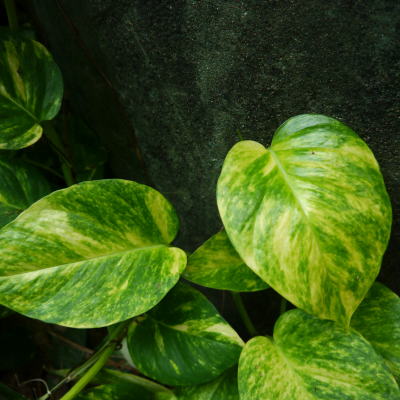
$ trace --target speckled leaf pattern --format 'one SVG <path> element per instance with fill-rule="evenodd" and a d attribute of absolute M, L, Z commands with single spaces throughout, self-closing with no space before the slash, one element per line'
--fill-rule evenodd
<path fill-rule="evenodd" d="M 209 382 L 200 385 L 176 387 L 175 392 L 178 400 L 239 400 L 238 383 L 237 377 L 238 371 L 237 364 L 235 366 L 226 371 L 217 378 Z"/>
<path fill-rule="evenodd" d="M 375 350 L 382 358 L 393 374 L 398 379 L 400 379 L 400 298 L 388 288 L 382 284 L 375 282 L 364 300 L 354 314 L 351 321 L 351 327 L 357 331 L 367 339 Z"/>
<path fill-rule="evenodd" d="M 223 230 L 211 238 L 198 249 L 193 254 L 188 260 L 188 264 L 182 275 L 186 279 L 197 284 L 215 289 L 236 291 L 241 292 L 249 292 L 267 289 L 269 286 L 252 271 L 243 261 L 232 245 L 225 230 Z"/>
<path fill-rule="evenodd" d="M 33 144 L 41 137 L 42 133 L 41 121 L 49 120 L 55 117 L 60 109 L 63 92 L 63 83 L 61 73 L 50 54 L 44 46 L 18 32 L 11 32 L 8 28 L 0 27 L 0 149 L 20 149 Z"/>
<path fill-rule="evenodd" d="M 400 391 L 394 378 L 370 344 L 358 333 L 350 328 L 348 335 L 342 326 L 332 321 L 320 319 L 297 308 L 286 313 L 279 318 L 274 329 L 274 338 L 264 337 L 256 337 L 247 343 L 241 355 L 239 363 L 239 391 L 241 400 L 307 400 L 311 399 L 348 400 L 397 400 L 400 396 Z"/>
<path fill-rule="evenodd" d="M 106 326 L 140 314 L 155 306 L 176 283 L 187 262 L 186 254 L 182 250 L 168 246 L 178 231 L 178 219 L 173 207 L 160 193 L 146 186 L 123 180 L 104 180 L 84 183 L 52 193 L 37 202 L 0 231 L 0 303 L 29 317 L 60 325 L 83 328 Z"/>
<path fill-rule="evenodd" d="M 238 335 L 220 315 L 211 303 L 199 292 L 193 288 L 182 283 L 178 283 L 168 294 L 159 305 L 148 312 L 146 316 L 135 324 L 131 324 L 128 333 L 128 346 L 132 359 L 139 370 L 146 375 L 162 383 L 170 385 L 194 385 L 210 381 L 238 362 L 239 356 L 244 344 Z"/>
<path fill-rule="evenodd" d="M 115 383 L 113 384 L 105 385 L 90 389 L 84 391 L 77 396 L 76 399 L 81 400 L 176 400 L 176 397 L 172 393 L 160 392 L 150 392 L 143 387 L 137 385 L 126 383 Z"/>
<path fill-rule="evenodd" d="M 226 158 L 217 186 L 217 201 L 222 220 L 233 245 L 247 265 L 272 287 L 296 306 L 322 318 L 334 320 L 348 328 L 351 317 L 371 286 L 379 271 L 383 254 L 389 240 L 392 218 L 391 205 L 378 164 L 369 148 L 351 129 L 334 119 L 320 115 L 301 115 L 288 120 L 277 131 L 269 148 L 252 141 L 241 141 L 233 147 Z"/>
<path fill-rule="evenodd" d="M 31 205 L 43 197 L 51 193 L 50 187 L 47 181 L 37 169 L 27 163 L 11 158 L 0 157 L 0 228 L 12 221 Z"/>

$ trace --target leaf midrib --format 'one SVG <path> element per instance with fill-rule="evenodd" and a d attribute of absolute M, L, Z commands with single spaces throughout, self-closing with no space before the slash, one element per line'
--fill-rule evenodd
<path fill-rule="evenodd" d="M 13 277 L 24 275 L 25 276 L 31 273 L 36 273 L 41 272 L 48 271 L 52 269 L 61 268 L 73 264 L 81 263 L 94 260 L 99 260 L 103 258 L 110 257 L 126 253 L 149 249 L 154 248 L 160 248 L 164 247 L 169 248 L 174 248 L 169 245 L 161 244 L 162 245 L 157 245 L 135 248 L 118 252 L 112 253 L 97 257 L 87 258 L 83 260 L 74 261 L 50 267 L 34 270 L 27 272 L 23 272 L 19 274 L 0 276 L 0 280 L 9 279 Z"/>
<path fill-rule="evenodd" d="M 10 97 L 5 95 L 5 94 L 0 92 L 0 95 L 7 99 L 11 102 L 15 104 L 17 106 L 32 118 L 36 124 L 40 125 L 40 120 L 39 120 L 30 112 L 24 107 L 20 104 L 15 101 Z"/>
<path fill-rule="evenodd" d="M 279 171 L 283 174 L 284 179 L 288 185 L 301 209 L 306 220 L 310 228 L 317 246 L 320 255 L 324 266 L 326 276 L 327 274 L 328 276 L 328 269 L 327 267 L 321 250 L 316 236 L 313 228 L 312 224 L 311 224 L 307 214 L 302 205 L 300 200 L 291 184 L 289 179 L 285 171 L 279 161 L 275 153 L 272 149 L 271 147 L 267 149 L 271 154 L 278 167 Z"/>

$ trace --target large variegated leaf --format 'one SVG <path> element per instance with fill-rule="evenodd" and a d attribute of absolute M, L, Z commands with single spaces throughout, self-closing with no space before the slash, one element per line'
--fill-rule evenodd
<path fill-rule="evenodd" d="M 172 206 L 160 193 L 146 186 L 124 180 L 103 180 L 76 185 L 53 193 L 37 202 L 0 231 L 0 303 L 27 316 L 49 322 L 72 327 L 95 327 L 109 325 L 143 313 L 156 305 L 175 284 L 186 264 L 186 255 L 182 250 L 168 246 L 178 231 L 178 219 Z"/>
<path fill-rule="evenodd" d="M 269 148 L 252 141 L 241 141 L 233 147 L 226 158 L 218 183 L 217 192 L 218 207 L 225 227 L 232 243 L 245 263 L 272 287 L 296 306 L 320 317 L 337 321 L 348 328 L 351 317 L 371 286 L 379 271 L 383 254 L 389 240 L 392 217 L 390 202 L 378 164 L 369 148 L 351 129 L 334 119 L 320 115 L 302 115 L 286 121 L 277 131 Z"/>
<path fill-rule="evenodd" d="M 209 382 L 200 385 L 192 386 L 186 386 L 178 387 L 174 390 L 178 400 L 239 400 L 238 383 L 237 377 L 238 371 L 237 364 L 235 366 L 226 371 L 217 378 Z"/>
<path fill-rule="evenodd" d="M 351 327 L 356 330 L 367 339 L 375 350 L 382 358 L 393 374 L 398 379 L 400 379 L 400 298 L 385 286 L 379 283 L 375 282 L 364 300 L 354 314 L 351 321 Z"/>
<path fill-rule="evenodd" d="M 19 33 L 0 26 L 0 149 L 18 149 L 26 147 L 36 142 L 42 135 L 41 121 L 53 119 L 60 109 L 63 92 L 63 85 L 61 73 L 50 54 L 44 46 Z"/>
<path fill-rule="evenodd" d="M 130 326 L 128 333 L 128 345 L 132 359 L 139 370 L 146 375 L 162 383 L 170 385 L 184 385 L 204 383 L 216 377 L 229 368 L 236 364 L 244 344 L 237 334 L 219 314 L 212 304 L 199 292 L 193 288 L 182 283 L 178 283 L 168 294 L 159 305 L 148 312 L 146 316 Z"/>
<path fill-rule="evenodd" d="M 182 275 L 186 279 L 197 284 L 215 289 L 236 291 L 241 292 L 249 292 L 267 289 L 269 286 L 252 271 L 243 261 L 233 247 L 225 230 L 215 235 L 194 252 L 188 260 L 188 264 Z"/>
<path fill-rule="evenodd" d="M 0 228 L 12 221 L 23 211 L 35 202 L 47 195 L 51 192 L 49 184 L 39 171 L 32 166 L 21 161 L 10 158 L 0 157 Z"/>
<path fill-rule="evenodd" d="M 397 400 L 400 396 L 400 391 L 395 380 L 369 343 L 358 333 L 351 328 L 348 333 L 338 324 L 332 321 L 323 320 L 298 309 L 285 313 L 277 322 L 274 329 L 274 338 L 264 337 L 256 337 L 247 343 L 241 355 L 239 363 L 239 391 L 241 400 L 281 400 L 285 399 L 308 400 L 315 399 L 338 400 Z"/>
<path fill-rule="evenodd" d="M 76 397 L 79 400 L 177 400 L 173 393 L 159 392 L 150 392 L 141 386 L 127 383 L 115 383 L 113 384 L 105 385 L 86 390 Z"/>

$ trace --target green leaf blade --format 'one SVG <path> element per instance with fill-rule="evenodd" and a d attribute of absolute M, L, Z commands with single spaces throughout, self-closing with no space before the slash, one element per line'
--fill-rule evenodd
<path fill-rule="evenodd" d="M 278 320 L 274 330 L 274 339 L 258 337 L 247 343 L 239 362 L 239 392 L 242 400 L 267 398 L 272 400 L 286 398 L 301 399 L 340 399 L 347 400 L 360 399 L 371 400 L 398 399 L 400 395 L 399 389 L 394 379 L 368 342 L 359 334 L 351 328 L 348 334 L 336 323 L 315 317 L 301 310 L 293 310 L 286 313 Z"/>
<path fill-rule="evenodd" d="M 123 180 L 106 180 L 85 183 L 55 192 L 39 201 L 1 231 L 0 303 L 30 317 L 71 327 L 95 327 L 109 325 L 142 313 L 156 305 L 175 284 L 186 264 L 186 255 L 182 250 L 168 246 L 178 230 L 178 219 L 171 205 L 161 194 L 146 186 Z"/>
<path fill-rule="evenodd" d="M 236 333 L 218 313 L 209 301 L 199 292 L 187 285 L 179 283 L 165 298 L 160 304 L 149 312 L 146 318 L 131 326 L 128 333 L 128 345 L 132 359 L 139 370 L 148 376 L 165 384 L 176 385 L 198 384 L 211 380 L 227 369 L 236 364 L 244 344 Z"/>
<path fill-rule="evenodd" d="M 51 193 L 49 184 L 40 172 L 30 165 L 19 160 L 4 158 L 0 158 L 0 229 L 19 216 L 21 212 L 43 197 Z"/>
<path fill-rule="evenodd" d="M 361 334 L 372 346 L 375 350 L 383 359 L 385 363 L 389 368 L 394 376 L 398 379 L 400 378 L 400 298 L 394 293 L 382 284 L 375 282 L 364 300 L 354 314 L 351 321 L 351 327 Z"/>
<path fill-rule="evenodd" d="M 178 387 L 174 390 L 178 400 L 221 400 L 219 399 L 228 400 L 239 400 L 238 384 L 237 375 L 238 374 L 237 365 L 229 369 L 215 379 L 209 382 L 199 385 Z"/>
<path fill-rule="evenodd" d="M 304 115 L 292 118 L 279 128 L 269 150 L 257 143 L 249 141 L 240 142 L 233 147 L 227 157 L 217 186 L 217 198 L 219 210 L 226 230 L 239 255 L 253 271 L 282 295 L 298 307 L 320 317 L 337 321 L 348 329 L 351 316 L 361 302 L 379 271 L 383 254 L 388 243 L 392 218 L 390 201 L 377 162 L 365 143 L 350 129 L 334 119 L 323 116 Z"/>
<path fill-rule="evenodd" d="M 40 44 L 17 32 L 13 32 L 6 28 L 0 27 L 0 68 L 2 72 L 0 78 L 0 149 L 20 149 L 35 143 L 42 135 L 41 121 L 52 119 L 60 110 L 63 91 L 63 85 L 61 73 L 47 50 Z"/>
<path fill-rule="evenodd" d="M 188 260 L 188 264 L 182 275 L 185 279 L 200 285 L 222 290 L 229 290 L 243 292 L 249 292 L 267 289 L 269 286 L 254 273 L 243 261 L 232 245 L 225 230 L 223 230 L 211 238 L 192 254 Z"/>

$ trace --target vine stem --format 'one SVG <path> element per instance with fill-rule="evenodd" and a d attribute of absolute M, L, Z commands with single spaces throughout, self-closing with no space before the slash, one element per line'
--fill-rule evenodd
<path fill-rule="evenodd" d="M 243 321 L 251 337 L 257 336 L 257 332 L 245 308 L 243 302 L 241 298 L 240 292 L 231 291 L 232 296 L 240 314 Z"/>
<path fill-rule="evenodd" d="M 282 315 L 286 312 L 287 302 L 286 298 L 282 297 L 280 311 L 280 315 Z"/>
<path fill-rule="evenodd" d="M 14 0 L 4 0 L 9 23 L 9 27 L 12 29 L 17 29 L 19 25 L 18 24 L 17 14 L 15 5 Z"/>
<path fill-rule="evenodd" d="M 102 368 L 114 351 L 119 342 L 118 340 L 129 324 L 130 324 L 131 320 L 127 320 L 119 325 L 110 336 L 108 346 L 100 356 L 96 362 L 76 384 L 60 399 L 63 400 L 71 400 L 81 392 L 84 388 L 91 380 L 100 370 Z"/>
<path fill-rule="evenodd" d="M 44 133 L 46 137 L 51 143 L 57 152 L 59 156 L 64 176 L 67 186 L 72 186 L 74 183 L 72 172 L 72 166 L 68 158 L 67 154 L 68 154 L 61 141 L 51 121 L 43 121 L 42 124 L 44 129 Z"/>

